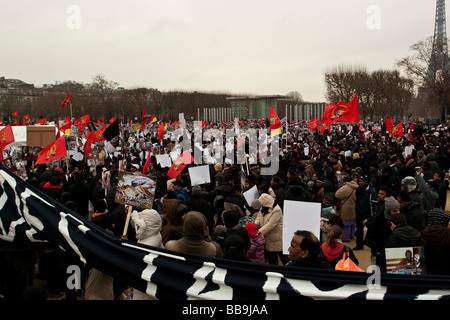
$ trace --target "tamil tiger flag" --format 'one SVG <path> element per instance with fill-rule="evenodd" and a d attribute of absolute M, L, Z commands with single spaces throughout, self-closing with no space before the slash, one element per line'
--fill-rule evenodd
<path fill-rule="evenodd" d="M 67 152 L 65 136 L 63 135 L 58 139 L 54 142 L 50 144 L 40 151 L 39 155 L 35 164 L 41 164 L 50 162 L 67 156 Z"/>
<path fill-rule="evenodd" d="M 188 150 L 185 150 L 173 163 L 169 170 L 167 174 L 170 178 L 175 179 L 183 170 L 186 166 L 187 165 L 193 162 L 194 160 L 192 156 L 189 152 Z"/>
<path fill-rule="evenodd" d="M 320 126 L 319 119 L 314 119 L 312 115 L 310 117 L 310 122 L 308 122 L 308 126 L 311 131 L 313 132 L 317 129 L 321 127 Z"/>
<path fill-rule="evenodd" d="M 75 121 L 74 125 L 78 126 L 80 129 L 81 130 L 85 128 L 90 121 L 90 115 L 85 115 L 80 118 L 80 119 Z"/>
<path fill-rule="evenodd" d="M 61 109 L 62 109 L 66 106 L 71 104 L 71 93 L 69 93 L 65 99 L 61 102 Z"/>
<path fill-rule="evenodd" d="M 350 123 L 359 122 L 358 98 L 356 93 L 354 97 L 350 103 L 340 102 L 336 104 L 332 104 L 326 107 L 321 121 L 322 124 L 327 124 L 329 125 L 336 122 L 348 122 Z"/>
<path fill-rule="evenodd" d="M 157 121 L 157 119 L 156 115 L 150 118 L 150 123 L 153 123 Z"/>
<path fill-rule="evenodd" d="M 149 173 L 149 169 L 151 158 L 151 153 L 149 150 L 146 161 L 143 167 L 142 172 L 143 174 L 147 174 Z"/>
<path fill-rule="evenodd" d="M 396 125 L 396 126 L 392 128 L 392 134 L 393 136 L 397 136 L 401 137 L 404 136 L 403 129 L 403 125 L 400 121 L 400 123 Z"/>
<path fill-rule="evenodd" d="M 23 116 L 23 118 L 25 121 L 30 120 L 30 118 L 29 114 L 25 114 L 27 115 Z"/>
<path fill-rule="evenodd" d="M 11 113 L 13 117 L 18 117 L 18 111 L 13 112 Z"/>
<path fill-rule="evenodd" d="M 6 127 L 1 130 L 0 131 L 0 161 L 3 161 L 3 151 L 5 147 L 11 143 L 15 142 L 15 138 L 13 132 L 11 124 L 8 124 Z"/>
<path fill-rule="evenodd" d="M 282 133 L 282 125 L 280 120 L 277 114 L 273 108 L 271 105 L 269 118 L 271 134 L 273 136 L 278 135 Z"/>
<path fill-rule="evenodd" d="M 70 118 L 68 115 L 65 120 L 63 122 L 60 128 L 61 130 L 65 132 L 66 130 L 71 129 L 71 127 L 72 123 Z"/>

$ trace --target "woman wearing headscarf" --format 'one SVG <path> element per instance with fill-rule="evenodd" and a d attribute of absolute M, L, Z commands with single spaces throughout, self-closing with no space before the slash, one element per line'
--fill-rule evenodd
<path fill-rule="evenodd" d="M 210 240 L 208 226 L 206 217 L 202 213 L 195 211 L 191 211 L 186 214 L 184 219 L 182 236 L 181 239 L 168 241 L 165 245 L 165 249 L 181 252 L 212 257 L 222 257 L 223 254 L 219 245 Z"/>

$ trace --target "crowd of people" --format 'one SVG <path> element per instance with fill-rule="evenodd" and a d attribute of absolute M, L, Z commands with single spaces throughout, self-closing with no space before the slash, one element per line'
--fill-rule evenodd
<path fill-rule="evenodd" d="M 103 163 L 90 166 L 87 159 L 76 161 L 71 157 L 57 164 L 34 165 L 30 159 L 26 163 L 26 180 L 32 185 L 109 232 L 120 238 L 166 249 L 217 258 L 284 266 L 333 269 L 346 252 L 355 264 L 359 263 L 354 251 L 370 247 L 371 263 L 386 272 L 385 248 L 425 246 L 427 274 L 450 275 L 450 215 L 446 212 L 448 183 L 446 174 L 450 168 L 450 136 L 446 127 L 415 126 L 419 134 L 394 138 L 381 124 L 366 124 L 367 131 L 360 131 L 357 126 L 334 126 L 322 135 L 318 130 L 311 132 L 305 124 L 290 124 L 280 146 L 279 171 L 273 176 L 261 176 L 261 164 L 209 164 L 211 183 L 191 186 L 188 168 L 197 164 L 188 165 L 176 178 L 168 177 L 168 168 L 162 168 L 152 155 L 149 170 L 157 183 L 152 209 L 133 210 L 130 227 L 124 235 L 127 207 L 115 201 L 119 170 L 140 173 L 146 162 L 142 141 L 158 142 L 156 135 L 150 131 L 145 135 L 121 128 L 121 134 L 111 143 L 121 147 L 121 154 L 104 156 Z M 81 263 L 67 256 L 57 247 L 47 244 L 39 247 L 29 263 L 29 270 L 34 271 L 34 262 L 38 265 L 38 278 L 47 282 L 49 294 L 59 296 L 65 291 L 66 299 L 119 299 L 128 286 L 87 265 L 83 265 L 84 277 L 82 294 L 65 288 L 64 273 L 66 265 Z M 293 235 L 287 254 L 283 253 L 282 243 L 283 225 L 283 204 L 285 200 L 321 203 L 321 228 L 319 237 L 299 226 Z M 242 194 L 257 185 L 259 197 L 248 204 Z M 151 299 L 145 293 L 134 290 L 134 299 Z M 167 146 L 174 142 L 167 138 L 160 144 Z M 28 272 L 26 281 L 29 285 L 32 272 Z M 355 239 L 356 246 L 351 248 L 348 243 Z M 20 288 L 25 289 L 23 281 Z"/>

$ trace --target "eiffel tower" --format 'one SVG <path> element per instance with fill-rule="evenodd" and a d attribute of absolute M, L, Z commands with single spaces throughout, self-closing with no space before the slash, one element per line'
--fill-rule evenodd
<path fill-rule="evenodd" d="M 436 78 L 437 72 L 448 72 L 449 70 L 448 47 L 447 43 L 446 24 L 446 19 L 445 0 L 437 0 L 436 6 L 435 27 L 433 39 L 432 50 L 428 70 L 428 83 L 430 84 L 434 82 Z"/>

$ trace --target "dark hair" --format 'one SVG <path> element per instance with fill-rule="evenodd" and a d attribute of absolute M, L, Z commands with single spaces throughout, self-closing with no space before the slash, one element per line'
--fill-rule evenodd
<path fill-rule="evenodd" d="M 334 225 L 338 225 L 339 226 L 343 229 L 344 228 L 344 224 L 342 218 L 340 216 L 336 215 L 333 216 L 329 218 L 331 219 L 328 220 L 328 224 Z"/>
<path fill-rule="evenodd" d="M 297 236 L 302 236 L 304 237 L 300 243 L 300 247 L 304 250 L 308 250 L 309 252 L 309 256 L 314 258 L 318 258 L 320 250 L 320 244 L 317 238 L 312 232 L 305 230 L 297 230 L 294 234 Z"/>
<path fill-rule="evenodd" d="M 234 184 L 232 187 L 232 191 L 233 193 L 237 191 L 240 191 L 238 192 L 242 191 L 242 186 L 239 184 Z"/>
<path fill-rule="evenodd" d="M 407 220 L 406 215 L 405 215 L 402 213 L 395 213 L 397 214 L 393 214 L 390 218 L 390 222 L 394 223 L 396 225 L 402 224 L 406 224 L 407 222 Z"/>
<path fill-rule="evenodd" d="M 225 237 L 223 245 L 224 251 L 224 253 L 223 258 L 226 259 L 246 261 L 248 260 L 245 253 L 245 243 L 243 239 L 240 235 L 236 234 L 231 234 L 226 237 Z"/>
<path fill-rule="evenodd" d="M 411 202 L 410 194 L 406 191 L 401 191 L 398 195 L 397 197 L 402 201 L 405 202 Z"/>
<path fill-rule="evenodd" d="M 381 190 L 382 190 L 386 192 L 387 197 L 393 196 L 393 193 L 391 188 L 387 186 L 382 186 L 378 189 Z"/>
<path fill-rule="evenodd" d="M 237 211 L 233 210 L 229 210 L 222 213 L 224 224 L 228 230 L 234 227 L 239 224 L 240 215 Z"/>

